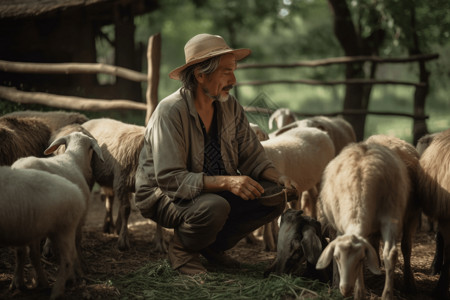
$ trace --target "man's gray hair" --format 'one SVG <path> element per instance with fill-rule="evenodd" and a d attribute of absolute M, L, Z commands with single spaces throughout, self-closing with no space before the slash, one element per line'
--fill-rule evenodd
<path fill-rule="evenodd" d="M 195 77 L 195 70 L 198 69 L 199 73 L 208 75 L 212 73 L 216 70 L 219 65 L 220 61 L 220 56 L 216 56 L 199 63 L 192 65 L 183 70 L 180 74 L 180 81 L 182 82 L 182 86 L 186 89 L 194 93 L 197 87 L 197 80 Z"/>

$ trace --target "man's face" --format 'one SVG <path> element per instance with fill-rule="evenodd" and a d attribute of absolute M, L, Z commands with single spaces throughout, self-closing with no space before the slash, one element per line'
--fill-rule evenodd
<path fill-rule="evenodd" d="M 227 101 L 229 97 L 229 92 L 236 82 L 236 79 L 234 75 L 234 71 L 236 68 L 236 62 L 234 54 L 226 54 L 221 57 L 220 62 L 218 67 L 212 74 L 205 75 L 203 82 L 199 83 L 203 92 L 212 99 L 223 102 Z"/>

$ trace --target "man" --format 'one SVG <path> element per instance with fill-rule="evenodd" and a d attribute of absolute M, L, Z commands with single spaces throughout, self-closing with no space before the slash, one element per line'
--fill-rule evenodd
<path fill-rule="evenodd" d="M 242 107 L 229 92 L 236 82 L 234 74 L 237 61 L 246 57 L 252 52 L 248 49 L 231 49 L 219 35 L 199 34 L 190 39 L 185 46 L 186 64 L 172 71 L 169 75 L 172 79 L 180 80 L 184 86 L 160 102 L 150 119 L 146 129 L 143 148 L 140 155 L 136 178 L 136 203 L 142 214 L 167 228 L 174 228 L 174 235 L 169 245 L 169 259 L 172 267 L 181 273 L 193 275 L 206 272 L 199 258 L 200 253 L 210 262 L 235 267 L 240 264 L 224 253 L 249 233 L 279 216 L 284 210 L 286 200 L 281 192 L 273 206 L 265 206 L 258 200 L 264 192 L 263 184 L 269 187 L 279 186 L 293 189 L 297 185 L 279 172 L 267 158 L 262 146 L 251 129 Z"/>

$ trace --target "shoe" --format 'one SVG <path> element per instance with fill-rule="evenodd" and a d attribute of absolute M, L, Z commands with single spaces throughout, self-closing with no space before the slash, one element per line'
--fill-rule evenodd
<path fill-rule="evenodd" d="M 188 275 L 192 275 L 203 274 L 207 272 L 200 260 L 199 253 L 195 252 L 189 251 L 185 248 L 176 232 L 175 231 L 173 237 L 169 244 L 168 257 L 171 264 L 172 268 L 182 274 Z"/>
<path fill-rule="evenodd" d="M 283 186 L 272 183 L 270 185 L 266 184 L 262 184 L 264 189 L 264 193 L 257 199 L 262 205 L 267 206 L 277 206 L 281 204 L 286 201 L 287 202 L 294 201 L 292 200 L 297 200 L 299 196 L 297 190 L 294 188 L 287 188 Z"/>
<path fill-rule="evenodd" d="M 208 247 L 200 251 L 200 255 L 201 254 L 212 264 L 218 265 L 230 268 L 234 268 L 242 266 L 241 265 L 241 263 L 228 255 L 223 251 L 215 251 Z"/>

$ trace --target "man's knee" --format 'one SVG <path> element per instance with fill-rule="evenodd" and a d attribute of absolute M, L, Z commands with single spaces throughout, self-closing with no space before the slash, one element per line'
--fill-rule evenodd
<path fill-rule="evenodd" d="M 215 194 L 204 194 L 194 200 L 195 201 L 200 201 L 194 214 L 185 220 L 190 224 L 194 223 L 203 225 L 213 231 L 215 231 L 214 229 L 215 227 L 217 231 L 221 229 L 223 225 L 226 221 L 230 212 L 231 207 L 230 206 L 226 199 Z"/>
<path fill-rule="evenodd" d="M 222 229 L 227 219 L 231 209 L 226 199 L 214 194 L 205 194 L 193 199 L 197 202 L 194 206 L 194 210 L 186 216 L 184 222 L 177 229 L 181 239 L 186 247 L 192 250 L 199 250 L 205 248 L 215 240 L 218 232 Z"/>

